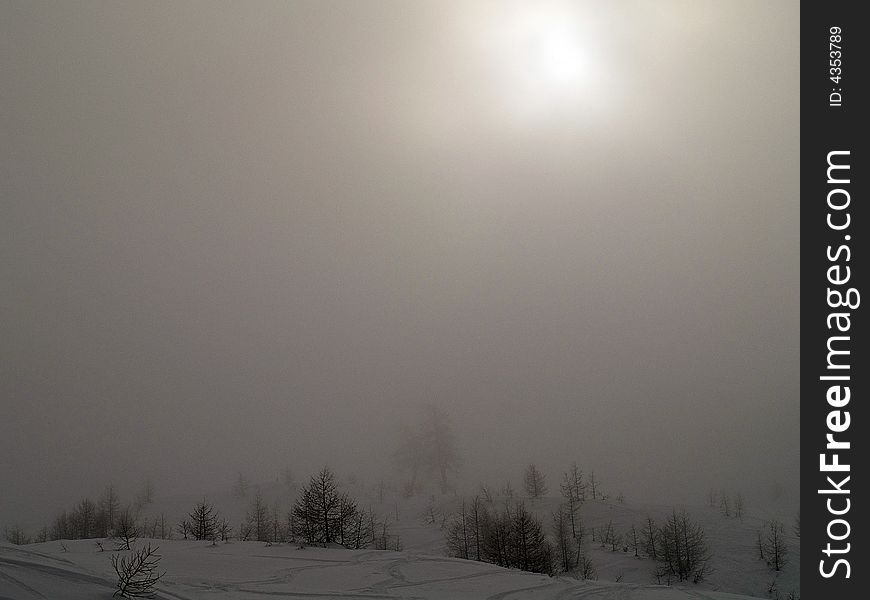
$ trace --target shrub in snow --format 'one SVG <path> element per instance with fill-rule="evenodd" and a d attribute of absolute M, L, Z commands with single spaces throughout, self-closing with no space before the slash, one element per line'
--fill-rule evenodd
<path fill-rule="evenodd" d="M 159 573 L 156 566 L 162 557 L 155 552 L 160 548 L 152 549 L 150 543 L 148 545 L 126 556 L 115 555 L 111 556 L 111 563 L 118 577 L 117 590 L 112 597 L 129 598 L 152 598 L 155 594 L 155 585 L 165 573 Z"/>

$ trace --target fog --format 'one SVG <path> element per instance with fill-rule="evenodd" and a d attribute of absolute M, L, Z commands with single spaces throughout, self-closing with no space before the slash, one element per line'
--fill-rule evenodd
<path fill-rule="evenodd" d="M 789 2 L 550 2 L 582 42 L 584 77 L 565 84 L 516 78 L 516 51 L 499 54 L 498 19 L 524 5 L 463 2 L 19 2 L 0 3 L 0 522 L 43 518 L 112 482 L 128 494 L 150 476 L 163 494 L 226 489 L 240 470 L 253 481 L 270 481 L 287 466 L 301 477 L 327 462 L 341 473 L 400 480 L 391 459 L 401 425 L 415 422 L 423 405 L 434 402 L 450 414 L 462 463 L 460 490 L 519 477 L 531 461 L 555 478 L 573 461 L 594 472 L 609 489 L 640 500 L 700 503 L 708 486 L 739 488 L 752 498 L 769 498 L 774 485 L 796 496 L 799 430 L 798 3 Z"/>

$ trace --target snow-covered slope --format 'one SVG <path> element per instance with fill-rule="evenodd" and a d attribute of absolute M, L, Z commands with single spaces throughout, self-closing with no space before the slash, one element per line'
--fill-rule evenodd
<path fill-rule="evenodd" d="M 743 518 L 724 518 L 718 509 L 691 505 L 687 511 L 703 526 L 712 555 L 711 572 L 704 582 L 671 589 L 656 586 L 653 561 L 620 548 L 615 552 L 592 540 L 591 530 L 601 531 L 609 523 L 623 536 L 634 526 L 641 528 L 648 515 L 660 522 L 670 514 L 670 506 L 593 501 L 586 502 L 579 512 L 586 534 L 584 549 L 597 571 L 598 581 L 585 583 L 566 577 L 550 578 L 447 557 L 442 522 L 460 504 L 457 496 L 423 496 L 407 499 L 389 491 L 382 496 L 371 486 L 347 483 L 342 487 L 388 522 L 391 535 L 400 538 L 402 552 L 357 551 L 309 548 L 302 550 L 288 544 L 266 547 L 263 543 L 234 541 L 214 548 L 207 543 L 181 540 L 154 540 L 164 555 L 162 564 L 167 573 L 161 592 L 165 598 L 242 598 L 276 594 L 288 597 L 483 598 L 675 598 L 736 598 L 728 593 L 761 598 L 776 597 L 768 591 L 774 582 L 783 599 L 791 592 L 799 593 L 799 540 L 786 525 L 790 558 L 783 571 L 775 574 L 759 558 L 755 547 L 758 530 L 767 519 L 778 518 L 788 524 L 788 515 L 762 513 L 749 506 Z M 0 548 L 0 598 L 97 598 L 110 596 L 115 583 L 108 552 L 101 553 L 93 540 L 64 542 L 70 552 L 63 552 L 59 542 Z M 140 517 L 151 522 L 162 513 L 170 527 L 178 523 L 203 495 L 166 495 L 143 508 Z M 255 489 L 242 499 L 227 490 L 206 495 L 238 531 Z M 256 487 L 279 516 L 286 514 L 298 490 L 275 481 Z M 562 500 L 557 496 L 534 501 L 522 500 L 549 525 L 551 516 Z M 506 499 L 494 498 L 493 507 L 500 507 Z"/>
<path fill-rule="evenodd" d="M 213 546 L 208 542 L 160 540 L 161 566 L 167 573 L 158 587 L 157 598 L 168 600 L 293 598 L 461 600 L 567 600 L 583 598 L 589 600 L 737 600 L 748 597 L 718 592 L 663 587 L 654 585 L 579 581 L 565 577 L 550 577 L 501 568 L 486 564 L 408 551 L 396 552 L 387 551 L 299 548 L 294 545 L 276 545 L 269 547 L 257 542 L 235 542 Z M 0 544 L 0 598 L 20 600 L 42 599 L 91 600 L 112 597 L 114 576 L 109 560 L 110 551 L 100 552 L 92 540 L 65 541 L 68 551 L 64 552 L 58 541 L 19 547 Z"/>

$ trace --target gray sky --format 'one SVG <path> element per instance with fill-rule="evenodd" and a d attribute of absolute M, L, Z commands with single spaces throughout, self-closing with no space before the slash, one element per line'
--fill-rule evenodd
<path fill-rule="evenodd" d="M 469 482 L 516 477 L 532 461 L 556 475 L 571 460 L 594 469 L 613 491 L 673 501 L 697 498 L 708 485 L 761 489 L 770 474 L 793 492 L 798 478 L 799 154 L 798 2 L 199 2 L 5 2 L 0 3 L 0 408 L 0 522 L 37 509 L 49 514 L 112 481 L 128 490 L 150 475 L 164 488 L 186 491 L 227 486 L 238 469 L 264 480 L 288 464 L 301 473 L 327 460 L 341 471 L 377 472 L 387 464 L 397 428 L 426 401 L 440 402 L 453 416 Z"/>

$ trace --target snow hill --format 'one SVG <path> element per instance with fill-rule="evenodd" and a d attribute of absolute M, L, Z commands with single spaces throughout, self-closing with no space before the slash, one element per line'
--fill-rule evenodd
<path fill-rule="evenodd" d="M 446 556 L 444 534 L 440 526 L 460 502 L 457 496 L 426 496 L 407 499 L 388 493 L 379 504 L 375 489 L 359 484 L 343 486 L 368 507 L 389 520 L 391 533 L 401 539 L 401 551 L 347 550 L 340 548 L 300 548 L 296 545 L 233 541 L 213 546 L 208 542 L 175 539 L 154 541 L 163 556 L 160 567 L 167 572 L 159 587 L 158 598 L 178 600 L 280 597 L 293 598 L 384 598 L 482 600 L 514 599 L 663 600 L 704 599 L 787 598 L 790 591 L 799 596 L 799 539 L 792 533 L 789 515 L 756 514 L 750 505 L 742 518 L 724 518 L 717 509 L 704 506 L 685 507 L 704 528 L 712 554 L 712 571 L 704 583 L 669 587 L 657 584 L 653 573 L 654 561 L 621 548 L 615 552 L 602 547 L 587 533 L 584 548 L 597 570 L 598 580 L 582 581 L 566 576 L 549 577 Z M 65 541 L 66 552 L 58 541 L 22 546 L 0 545 L 0 600 L 42 598 L 110 598 L 116 581 L 109 559 L 112 542 L 102 543 L 107 552 L 100 552 L 94 540 Z M 588 501 L 580 512 L 584 528 L 604 528 L 610 521 L 617 532 L 624 534 L 633 524 L 640 528 L 648 515 L 660 521 L 670 514 L 671 506 Z M 776 575 L 757 557 L 756 534 L 765 520 L 776 517 L 786 524 L 790 559 L 784 570 Z M 141 510 L 144 518 L 151 519 L 162 513 L 171 524 L 178 523 L 203 495 L 161 497 Z M 243 521 L 253 490 L 243 499 L 227 491 L 206 496 L 235 527 Z M 278 482 L 259 486 L 262 495 L 279 513 L 285 515 L 297 491 Z M 547 526 L 561 499 L 556 496 L 533 501 L 525 498 L 526 505 L 541 516 Z M 497 507 L 506 499 L 494 498 Z"/>
<path fill-rule="evenodd" d="M 403 552 L 311 548 L 299 549 L 294 545 L 275 545 L 268 547 L 256 542 L 235 542 L 213 546 L 208 542 L 165 540 L 159 542 L 165 576 L 158 588 L 157 598 L 164 600 L 226 599 L 249 600 L 269 598 L 464 600 L 572 600 L 741 600 L 747 596 L 638 584 L 610 583 L 602 581 L 582 582 L 566 577 L 550 577 L 506 569 L 487 564 L 408 551 Z M 109 599 L 114 591 L 114 574 L 108 561 L 109 551 L 98 552 L 92 540 L 65 541 L 69 552 L 63 552 L 57 542 L 20 546 L 0 545 L 0 598 L 17 600 L 46 599 L 84 600 Z"/>

